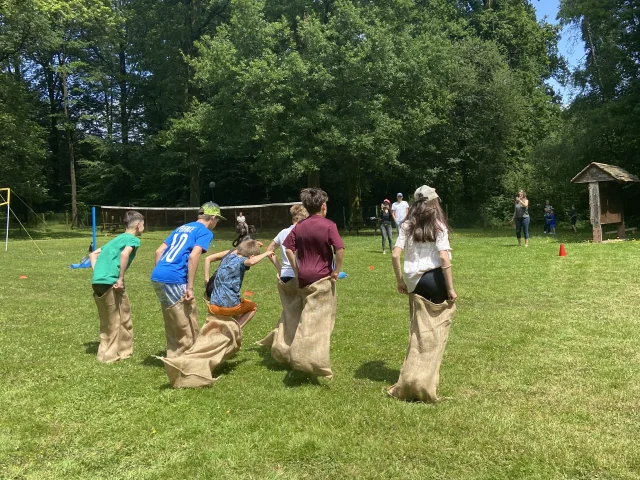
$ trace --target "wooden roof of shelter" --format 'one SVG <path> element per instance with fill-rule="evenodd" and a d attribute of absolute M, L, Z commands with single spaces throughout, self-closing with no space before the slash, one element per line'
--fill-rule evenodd
<path fill-rule="evenodd" d="M 623 183 L 640 182 L 640 179 L 620 167 L 596 162 L 592 162 L 587 166 L 570 181 L 573 183 L 585 183 L 598 182 L 615 181 L 619 183 Z"/>

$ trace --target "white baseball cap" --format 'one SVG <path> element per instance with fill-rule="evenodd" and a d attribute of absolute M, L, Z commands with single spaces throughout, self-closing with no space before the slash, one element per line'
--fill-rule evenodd
<path fill-rule="evenodd" d="M 426 185 L 424 185 L 415 190 L 414 197 L 416 201 L 424 199 L 428 201 L 434 200 L 439 198 L 438 194 L 437 194 L 435 189 Z"/>

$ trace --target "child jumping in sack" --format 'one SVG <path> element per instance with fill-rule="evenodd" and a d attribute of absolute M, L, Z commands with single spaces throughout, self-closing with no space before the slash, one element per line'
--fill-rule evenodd
<path fill-rule="evenodd" d="M 240 298 L 240 292 L 245 272 L 265 258 L 273 257 L 274 252 L 270 251 L 260 254 L 261 243 L 255 240 L 245 240 L 239 244 L 235 250 L 230 250 L 210 255 L 205 259 L 205 279 L 207 283 L 206 294 L 210 301 L 208 308 L 210 314 L 233 317 L 242 329 L 252 318 L 257 310 L 257 305 L 252 301 Z M 220 260 L 220 265 L 212 278 L 209 277 L 210 263 Z"/>
<path fill-rule="evenodd" d="M 290 364 L 294 369 L 331 379 L 333 375 L 330 365 L 330 338 L 334 326 L 336 313 L 336 293 L 335 284 L 341 268 L 344 255 L 344 244 L 338 232 L 336 224 L 326 218 L 328 196 L 323 190 L 316 188 L 306 188 L 301 191 L 300 198 L 310 217 L 298 222 L 289 234 L 283 244 L 286 249 L 286 255 L 296 275 L 302 299 L 302 310 L 299 321 L 293 318 L 290 328 L 296 332 L 290 341 L 288 357 Z"/>
<path fill-rule="evenodd" d="M 133 350 L 133 335 L 130 306 L 124 283 L 124 277 L 126 271 L 135 257 L 140 241 L 139 237 L 144 230 L 144 218 L 138 211 L 127 211 L 124 220 L 126 231 L 109 242 L 104 247 L 94 250 L 90 255 L 91 266 L 94 270 L 92 280 L 93 295 L 97 306 L 100 320 L 100 342 L 97 355 L 97 360 L 102 363 L 108 363 L 130 357 Z"/>
<path fill-rule="evenodd" d="M 201 253 L 207 251 L 213 238 L 213 231 L 219 220 L 225 220 L 218 205 L 213 202 L 207 202 L 199 209 L 197 221 L 186 224 L 174 230 L 155 252 L 155 266 L 151 275 L 151 280 L 162 309 L 167 345 L 167 357 L 177 357 L 192 347 L 198 334 L 197 306 L 193 291 L 195 278 Z"/>

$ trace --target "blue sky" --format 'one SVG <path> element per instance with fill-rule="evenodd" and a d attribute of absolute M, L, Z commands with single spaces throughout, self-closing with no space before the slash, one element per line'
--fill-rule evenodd
<path fill-rule="evenodd" d="M 580 33 L 575 28 L 565 27 L 562 32 L 561 38 L 559 42 L 559 50 L 561 55 L 565 57 L 570 67 L 574 68 L 580 64 L 585 54 L 584 44 L 580 37 Z M 546 16 L 548 22 L 554 24 L 559 23 L 556 19 L 559 6 L 560 0 L 531 0 L 532 3 L 536 10 L 538 20 L 542 20 Z M 567 89 L 552 81 L 550 83 L 556 90 L 561 92 L 565 103 L 570 103 L 572 96 L 571 89 Z"/>

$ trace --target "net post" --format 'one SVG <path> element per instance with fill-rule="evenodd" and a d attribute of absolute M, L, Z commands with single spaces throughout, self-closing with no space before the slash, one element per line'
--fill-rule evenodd
<path fill-rule="evenodd" d="M 96 214 L 96 207 L 92 205 L 92 213 L 91 211 L 92 219 L 92 251 L 96 250 L 97 248 L 97 235 Z"/>

